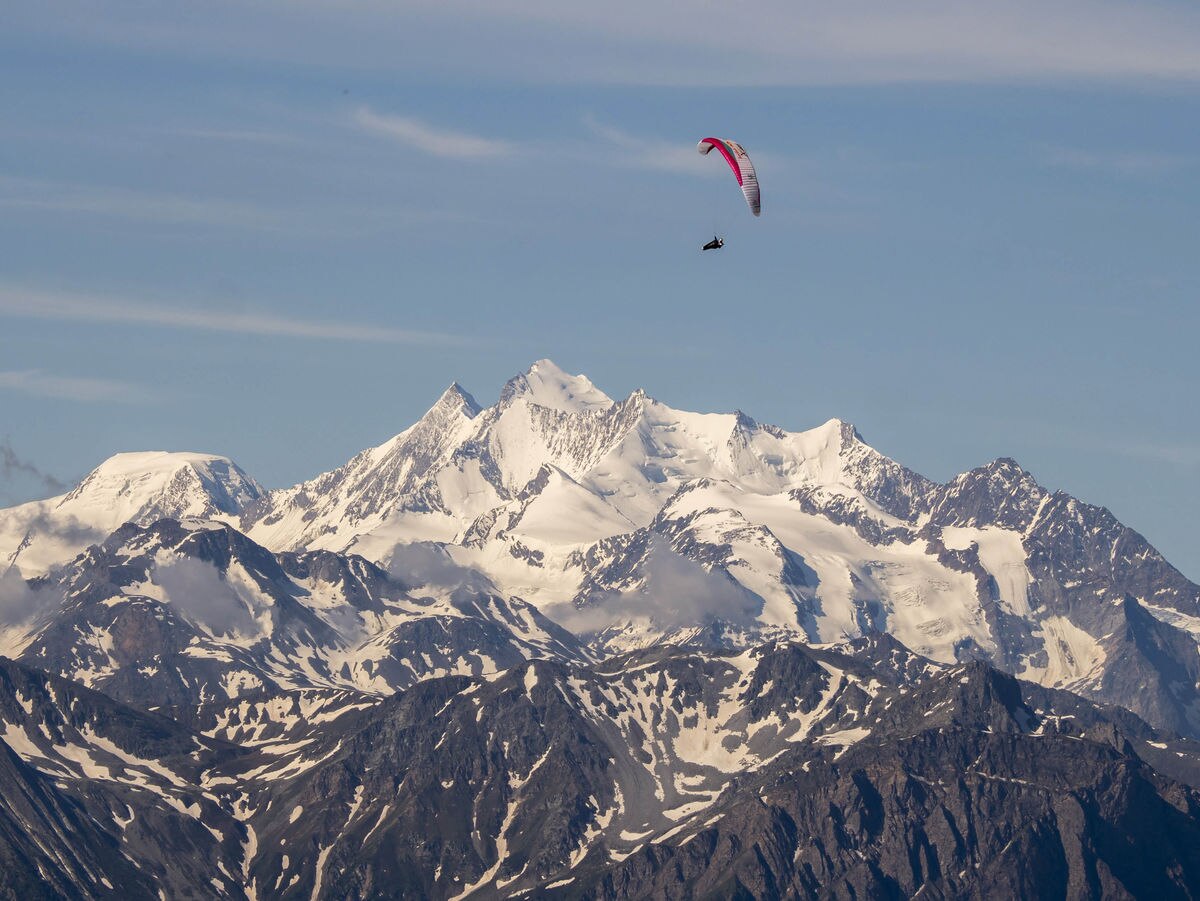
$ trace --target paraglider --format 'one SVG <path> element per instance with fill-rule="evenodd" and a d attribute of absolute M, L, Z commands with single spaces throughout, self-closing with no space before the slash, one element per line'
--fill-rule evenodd
<path fill-rule="evenodd" d="M 736 178 L 751 212 L 757 218 L 761 213 L 760 191 L 755 169 L 745 149 L 738 142 L 712 137 L 706 137 L 697 144 L 699 154 L 708 155 L 715 147 L 724 158 Z M 713 241 L 705 244 L 701 250 L 719 249 L 724 245 L 723 239 L 715 236 Z"/>
<path fill-rule="evenodd" d="M 707 155 L 714 147 L 719 150 L 733 172 L 749 207 L 754 216 L 759 216 L 761 212 L 760 191 L 754 167 L 748 155 L 742 146 L 736 142 L 720 138 L 706 137 L 699 142 L 697 148 L 702 155 Z"/>

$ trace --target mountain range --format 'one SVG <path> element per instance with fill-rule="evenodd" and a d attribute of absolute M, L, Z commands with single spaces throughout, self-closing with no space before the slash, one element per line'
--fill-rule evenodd
<path fill-rule="evenodd" d="M 417 423 L 336 469 L 289 488 L 268 491 L 228 458 L 196 453 L 125 453 L 104 461 L 68 494 L 0 511 L 0 805 L 0 853 L 10 897 L 390 897 L 738 897 L 1193 896 L 1200 893 L 1200 590 L 1108 511 L 1043 487 L 1013 460 L 1003 458 L 939 484 L 880 454 L 844 421 L 792 433 L 744 415 L 676 411 L 639 390 L 619 401 L 543 359 L 509 381 L 489 408 L 453 384 Z"/>

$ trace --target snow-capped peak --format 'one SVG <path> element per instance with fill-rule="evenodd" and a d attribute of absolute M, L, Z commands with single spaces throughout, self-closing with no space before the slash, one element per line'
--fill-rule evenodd
<path fill-rule="evenodd" d="M 115 454 L 99 465 L 56 506 L 60 509 L 70 509 L 77 514 L 87 510 L 105 510 L 116 525 L 126 521 L 141 521 L 149 518 L 193 516 L 206 516 L 219 513 L 235 514 L 248 504 L 262 496 L 264 490 L 231 460 L 222 456 L 184 452 L 153 451 Z"/>
<path fill-rule="evenodd" d="M 125 522 L 149 523 L 162 518 L 237 516 L 240 511 L 264 496 L 264 489 L 227 457 L 198 453 L 153 451 L 117 454 L 102 462 L 68 494 L 0 511 L 0 563 L 16 565 L 25 574 L 36 574 L 73 556 L 89 544 L 101 539 Z"/>
<path fill-rule="evenodd" d="M 513 377 L 504 387 L 500 400 L 501 406 L 507 406 L 520 397 L 538 405 L 566 412 L 577 412 L 608 409 L 613 406 L 614 401 L 592 383 L 586 376 L 568 374 L 549 359 L 542 359 L 533 363 L 526 372 Z"/>
<path fill-rule="evenodd" d="M 856 443 L 865 443 L 853 424 L 837 418 L 831 418 L 815 428 L 806 431 L 805 434 L 814 438 L 818 437 L 829 446 L 841 449 L 848 449 Z"/>

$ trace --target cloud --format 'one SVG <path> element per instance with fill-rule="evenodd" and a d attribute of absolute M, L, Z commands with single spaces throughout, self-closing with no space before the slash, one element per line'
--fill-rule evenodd
<path fill-rule="evenodd" d="M 506 156 L 514 152 L 516 147 L 508 142 L 432 126 L 415 118 L 388 114 L 379 114 L 366 107 L 359 107 L 352 116 L 355 124 L 365 131 L 386 137 L 430 155 L 453 159 L 477 159 Z"/>
<path fill-rule="evenodd" d="M 806 0 L 761 0 L 752 4 L 708 3 L 685 6 L 665 0 L 618 0 L 589 4 L 544 0 L 464 0 L 451 4 L 430 0 L 363 0 L 348 14 L 345 5 L 329 0 L 247 3 L 212 0 L 203 16 L 180 17 L 171 10 L 125 0 L 97 5 L 67 0 L 26 5 L 10 28 L 35 36 L 57 36 L 79 42 L 223 58 L 294 62 L 322 69 L 345 66 L 361 71 L 406 72 L 560 84 L 568 82 L 673 85 L 770 85 L 1028 80 L 1200 80 L 1200 7 L 1182 0 L 908 0 L 847 0 L 838 4 Z"/>
<path fill-rule="evenodd" d="M 0 316 L 85 322 L 120 323 L 202 331 L 298 338 L 393 344 L 442 345 L 464 345 L 470 343 L 469 339 L 443 333 L 408 330 L 379 325 L 327 320 L 307 320 L 268 314 L 242 313 L 217 309 L 194 309 L 148 305 L 85 295 L 53 293 L 0 285 Z"/>
<path fill-rule="evenodd" d="M 699 154 L 692 141 L 672 142 L 638 136 L 598 121 L 590 116 L 585 116 L 584 124 L 594 135 L 608 143 L 619 152 L 616 156 L 606 154 L 605 161 L 618 163 L 624 166 L 682 174 L 711 177 L 728 175 L 724 166 L 715 165 L 713 160 Z"/>
<path fill-rule="evenodd" d="M 1162 153 L 1146 151 L 1109 151 L 1064 147 L 1047 147 L 1044 152 L 1044 158 L 1049 165 L 1058 167 L 1105 171 L 1132 176 L 1158 175 L 1194 166 L 1197 162 L 1195 158 L 1180 154 Z"/>
<path fill-rule="evenodd" d="M 426 587 L 432 589 L 440 588 L 477 587 L 485 586 L 487 580 L 478 571 L 456 564 L 442 545 L 432 542 L 415 542 L 396 546 L 387 564 L 388 573 L 408 588 Z"/>
<path fill-rule="evenodd" d="M 727 85 L 873 83 L 1099 78 L 1199 79 L 1200 75 L 1200 14 L 1193 4 L 1120 0 L 1013 0 L 1002 4 L 959 0 L 914 0 L 901 4 L 878 0 L 854 0 L 833 4 L 807 0 L 764 0 L 751 6 L 713 3 L 694 10 L 664 1 L 618 0 L 602 4 L 566 4 L 543 0 L 471 0 L 455 5 L 453 14 L 475 24 L 482 18 L 557 34 L 561 42 L 574 50 L 574 77 L 597 81 Z M 536 67 L 541 56 L 531 55 L 524 68 Z M 493 55 L 506 45 L 493 36 Z M 565 51 L 550 59 L 569 58 Z"/>
<path fill-rule="evenodd" d="M 649 621 L 662 630 L 710 624 L 717 620 L 737 625 L 750 625 L 761 611 L 762 600 L 719 570 L 709 571 L 699 564 L 675 552 L 664 537 L 651 536 L 651 543 L 641 570 L 645 583 L 641 590 L 624 593 L 612 593 L 594 600 L 582 609 L 564 604 L 545 609 L 545 614 L 571 631 L 584 634 L 598 631 L 630 621 Z"/>
<path fill-rule="evenodd" d="M 84 214 L 137 220 L 167 225 L 195 225 L 248 228 L 259 230 L 294 230 L 294 218 L 281 211 L 219 198 L 197 198 L 167 194 L 156 194 L 113 187 L 80 185 L 0 176 L 0 206 L 12 209 Z"/>
<path fill-rule="evenodd" d="M 1120 456 L 1168 464 L 1183 467 L 1200 467 L 1200 446 L 1161 443 L 1117 441 L 1099 445 L 1111 453 Z"/>
<path fill-rule="evenodd" d="M 302 145 L 306 140 L 298 136 L 281 132 L 249 129 L 235 129 L 180 127 L 160 127 L 151 130 L 157 134 L 164 134 L 168 136 L 220 142 L 272 145 Z"/>
<path fill-rule="evenodd" d="M 185 557 L 162 562 L 156 566 L 153 575 L 153 582 L 162 587 L 169 603 L 193 624 L 208 630 L 213 635 L 256 636 L 260 630 L 248 605 L 223 578 L 219 570 L 209 562 Z"/>
<path fill-rule="evenodd" d="M 344 238 L 357 234 L 374 234 L 399 222 L 412 225 L 442 222 L 478 221 L 477 217 L 449 210 L 424 208 L 417 205 L 390 205 L 382 211 L 378 204 L 330 203 L 327 195 L 321 195 L 319 204 L 305 207 L 299 200 L 287 205 L 255 204 L 215 197 L 196 197 L 167 193 L 155 193 L 102 185 L 90 185 L 0 176 L 0 208 L 128 220 L 167 226 L 194 226 L 219 229 L 238 229 L 289 235 Z M 194 136 L 233 142 L 265 144 L 277 140 L 282 143 L 291 139 L 266 133 L 197 131 Z M 187 130 L 158 129 L 186 138 Z"/>
<path fill-rule="evenodd" d="M 143 403 L 152 400 L 155 395 L 149 389 L 130 383 L 114 380 L 53 375 L 39 370 L 18 370 L 14 371 L 0 371 L 0 390 L 10 390 L 32 395 L 85 402 Z M 1 453 L 8 448 L 0 448 Z"/>
<path fill-rule="evenodd" d="M 48 592 L 39 590 L 25 580 L 14 567 L 0 572 L 0 626 L 15 626 L 29 624 L 53 596 Z"/>
<path fill-rule="evenodd" d="M 108 533 L 85 524 L 71 516 L 46 510 L 45 505 L 34 502 L 26 509 L 21 510 L 19 518 L 14 515 L 6 525 L 11 533 L 22 532 L 30 541 L 42 537 L 48 537 L 67 547 L 72 554 L 90 545 L 102 542 Z"/>
<path fill-rule="evenodd" d="M 1125 434 L 1115 435 L 1074 427 L 1067 424 L 1013 419 L 1008 421 L 1009 426 L 1018 430 L 1030 441 L 1038 446 L 1060 448 L 1092 454 L 1100 454 L 1185 468 L 1200 467 L 1200 445 L 1193 443 L 1180 443 L 1167 440 L 1145 440 Z"/>
<path fill-rule="evenodd" d="M 107 536 L 105 531 L 83 523 L 73 517 L 60 514 L 56 515 L 46 512 L 38 512 L 21 522 L 20 527 L 27 533 L 38 535 L 50 535 L 66 543 L 86 545 L 100 542 Z"/>
<path fill-rule="evenodd" d="M 22 478 L 31 479 L 50 494 L 59 494 L 66 490 L 67 485 L 48 473 L 44 472 L 32 463 L 21 459 L 15 452 L 9 441 L 0 442 L 0 481 L 10 481 L 16 478 Z M 0 373 L 0 383 L 2 383 L 5 373 Z"/>

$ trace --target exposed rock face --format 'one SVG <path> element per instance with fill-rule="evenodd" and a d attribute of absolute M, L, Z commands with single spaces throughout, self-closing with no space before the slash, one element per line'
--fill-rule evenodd
<path fill-rule="evenodd" d="M 1200 890 L 1200 590 L 1106 510 L 1044 488 L 1007 458 L 938 485 L 882 455 L 845 422 L 793 434 L 741 414 L 704 415 L 671 409 L 640 391 L 614 401 L 586 380 L 539 360 L 485 409 L 454 384 L 417 424 L 331 473 L 267 494 L 227 459 L 193 454 L 118 455 L 65 496 L 0 513 L 0 654 L 0 723 L 0 897 L 365 898 L 1196 897 Z"/>
<path fill-rule="evenodd" d="M 77 684 L 0 658 L 0 847 L 0 859 L 6 861 L 0 888 L 9 897 L 109 897 L 120 893 L 134 898 L 158 898 L 160 888 L 171 897 L 202 898 L 218 893 L 240 896 L 240 881 L 234 877 L 246 832 L 233 813 L 216 803 L 202 786 L 204 768 L 238 753 L 236 749 L 198 735 L 168 719 L 134 710 Z"/>
<path fill-rule="evenodd" d="M 455 383 L 416 424 L 337 469 L 291 488 L 265 494 L 227 459 L 194 454 L 118 454 L 62 499 L 0 512 L 0 546 L 28 577 L 59 565 L 127 519 L 148 527 L 155 518 L 195 516 L 229 519 L 269 554 L 330 552 L 392 571 L 417 546 L 442 553 L 445 567 L 474 571 L 476 589 L 520 610 L 523 601 L 578 630 L 596 656 L 662 643 L 715 640 L 732 648 L 786 636 L 820 643 L 885 631 L 922 655 L 944 662 L 984 659 L 1016 675 L 1127 706 L 1156 725 L 1200 737 L 1200 590 L 1107 511 L 1042 487 L 1014 461 L 1004 458 L 938 485 L 874 450 L 850 424 L 835 419 L 806 432 L 788 432 L 743 414 L 696 414 L 670 408 L 640 390 L 614 401 L 589 381 L 542 359 L 506 384 L 497 403 L 485 409 Z M 202 679 L 209 694 L 276 687 L 369 685 L 382 692 L 427 674 L 454 671 L 456 650 L 483 641 L 485 654 L 461 672 L 479 672 L 526 657 L 481 622 L 448 615 L 439 622 L 460 634 L 424 662 L 372 607 L 342 606 L 353 635 L 321 608 L 307 615 L 305 596 L 285 587 L 255 616 L 289 620 L 271 665 L 250 665 L 241 647 L 227 650 L 239 663 L 226 686 L 215 669 Z M 151 603 L 121 611 L 119 629 L 127 647 L 144 655 L 183 654 L 194 638 Z M 163 683 L 164 703 L 199 703 L 201 693 Z M 312 658 L 315 674 L 295 680 L 295 657 Z M 79 660 L 62 672 L 87 672 L 104 661 Z M 428 641 L 432 620 L 405 628 Z"/>
<path fill-rule="evenodd" d="M 393 692 L 423 678 L 455 672 L 480 675 L 506 668 L 532 656 L 585 660 L 579 641 L 525 603 L 501 597 L 481 578 L 451 586 L 413 589 L 364 559 L 322 551 L 274 554 L 220 522 L 161 520 L 146 528 L 129 524 L 32 588 L 48 601 L 28 624 L 10 631 L 7 652 L 144 709 L 190 708 L 224 699 L 301 688 L 345 688 L 377 694 Z"/>
<path fill-rule="evenodd" d="M 1055 648 L 1049 641 L 1041 655 L 1071 654 L 1071 636 L 1062 633 L 1077 630 L 1093 640 L 1092 653 L 1099 658 L 1085 677 L 1064 683 L 1089 696 L 1132 709 L 1151 722 L 1189 735 L 1200 735 L 1200 662 L 1195 651 L 1198 633 L 1185 627 L 1200 622 L 1200 587 L 1188 581 L 1137 533 L 1121 525 L 1108 510 L 1079 502 L 1062 492 L 1046 492 L 1012 460 L 999 460 L 989 466 L 965 474 L 937 494 L 930 517 L 939 526 L 964 526 L 976 529 L 1001 528 L 1020 533 L 1029 579 L 1027 619 L 1059 625 Z"/>
<path fill-rule="evenodd" d="M 46 881 L 49 897 L 105 895 L 102 878 L 139 898 L 153 885 L 175 886 L 177 896 L 257 897 L 396 898 L 510 897 L 525 893 L 596 898 L 901 896 L 1186 897 L 1200 886 L 1200 747 L 1161 736 L 1136 717 L 1004 675 L 983 663 L 945 667 L 919 659 L 886 637 L 823 650 L 782 642 L 739 653 L 657 648 L 587 666 L 531 660 L 485 680 L 456 675 L 430 679 L 386 698 L 331 691 L 286 692 L 199 709 L 176 723 L 132 710 L 69 682 L 9 663 L 0 664 L 0 723 L 8 748 L 0 747 L 1 817 L 21 826 L 0 834 L 0 854 L 13 861 L 12 886 Z"/>

